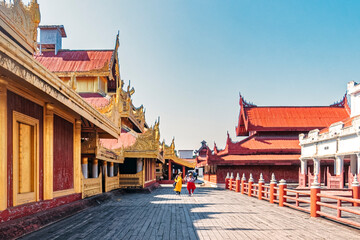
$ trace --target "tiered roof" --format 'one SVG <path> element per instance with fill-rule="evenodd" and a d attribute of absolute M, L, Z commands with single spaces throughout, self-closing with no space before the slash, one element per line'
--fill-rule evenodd
<path fill-rule="evenodd" d="M 259 107 L 253 104 L 247 103 L 241 95 L 240 98 L 240 111 L 238 123 L 236 130 L 237 136 L 250 136 L 239 142 L 233 142 L 228 134 L 225 148 L 219 151 L 215 144 L 213 153 L 208 147 L 203 145 L 199 150 L 199 155 L 197 159 L 199 167 L 207 164 L 230 165 L 255 164 L 293 164 L 298 164 L 298 160 L 300 156 L 301 149 L 299 142 L 298 134 L 316 128 L 325 128 L 330 124 L 345 118 L 349 118 L 350 113 L 346 96 L 339 102 L 329 106 L 305 107 Z"/>
<path fill-rule="evenodd" d="M 103 70 L 104 71 L 108 71 L 114 54 L 114 50 L 61 50 L 55 55 L 55 51 L 46 51 L 41 54 L 35 56 L 35 59 L 45 66 L 48 69 L 53 72 L 86 72 Z"/>
<path fill-rule="evenodd" d="M 240 96 L 240 111 L 238 125 L 236 128 L 236 132 L 237 136 L 248 136 L 250 132 L 275 131 L 289 131 L 306 132 L 312 129 L 317 128 L 321 129 L 336 121 L 343 119 L 349 116 L 349 108 L 347 102 L 347 98 L 345 97 L 338 103 L 328 106 L 319 106 L 291 107 L 287 106 L 283 107 L 259 107 L 246 103 L 242 96 Z"/>

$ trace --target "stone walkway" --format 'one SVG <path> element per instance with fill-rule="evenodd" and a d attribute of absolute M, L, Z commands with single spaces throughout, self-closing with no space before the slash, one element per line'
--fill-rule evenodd
<path fill-rule="evenodd" d="M 196 193 L 192 198 L 186 195 L 176 196 L 170 187 L 163 187 L 150 194 L 136 193 L 116 196 L 111 200 L 99 206 L 88 209 L 64 220 L 58 222 L 24 237 L 24 239 L 150 239 L 178 239 L 182 240 L 189 239 L 360 239 L 360 231 L 322 218 L 310 218 L 308 214 L 284 207 L 285 208 L 233 192 L 210 188 L 197 188 Z M 183 193 L 187 190 L 183 187 Z"/>

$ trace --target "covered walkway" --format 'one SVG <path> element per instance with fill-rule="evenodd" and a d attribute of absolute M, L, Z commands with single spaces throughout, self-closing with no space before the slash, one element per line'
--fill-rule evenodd
<path fill-rule="evenodd" d="M 352 228 L 320 218 L 310 218 L 308 214 L 288 208 L 282 208 L 270 203 L 229 191 L 210 188 L 197 188 L 196 193 L 193 197 L 188 197 L 185 193 L 185 187 L 181 197 L 175 195 L 171 187 L 162 187 L 149 194 L 138 193 L 119 195 L 99 206 L 88 209 L 73 216 L 24 237 L 24 239 L 182 239 L 311 239 L 360 239 L 360 230 Z"/>

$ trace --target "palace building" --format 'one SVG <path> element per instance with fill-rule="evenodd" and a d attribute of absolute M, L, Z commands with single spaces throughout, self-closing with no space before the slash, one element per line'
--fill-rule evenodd
<path fill-rule="evenodd" d="M 90 131 L 94 131 L 105 138 L 119 138 L 120 130 L 115 123 L 95 109 L 70 86 L 32 56 L 37 52 L 37 28 L 40 21 L 40 11 L 36 0 L 32 0 L 27 6 L 20 1 L 9 2 L 5 1 L 0 1 L 0 127 L 2 134 L 0 138 L 0 218 L 2 222 L 22 217 L 82 199 L 82 191 L 83 187 L 81 167 L 82 148 L 81 144 L 83 137 L 88 135 Z"/>
<path fill-rule="evenodd" d="M 299 175 L 299 182 L 301 186 L 310 186 L 314 180 L 314 176 L 318 175 L 318 179 L 325 178 L 324 183 L 329 188 L 343 188 L 347 184 L 350 189 L 356 175 L 360 182 L 360 150 L 359 146 L 360 114 L 360 85 L 352 81 L 347 84 L 347 92 L 350 98 L 351 114 L 339 121 L 335 121 L 330 123 L 327 128 L 321 129 L 313 129 L 307 134 L 300 134 L 299 138 L 301 149 L 301 155 L 300 159 L 301 165 L 301 171 Z M 326 175 L 324 175 L 324 163 L 330 160 L 331 166 L 326 168 Z M 314 166 L 311 170 L 306 166 L 310 163 Z"/>
<path fill-rule="evenodd" d="M 120 67 L 118 58 L 119 36 L 116 37 L 114 49 L 106 50 L 69 50 L 61 49 L 61 39 L 67 35 L 62 25 L 56 26 L 40 26 L 40 40 L 41 52 L 34 58 L 54 73 L 70 87 L 79 93 L 82 98 L 102 114 L 116 124 L 121 133 L 117 139 L 104 139 L 95 129 L 89 129 L 88 133 L 82 135 L 82 166 L 84 178 L 84 197 L 108 191 L 121 187 L 137 187 L 142 188 L 150 186 L 156 182 L 156 164 L 164 163 L 159 140 L 160 136 L 159 121 L 149 129 L 145 120 L 145 115 L 143 106 L 136 108 L 132 103 L 132 96 L 136 90 L 128 85 L 127 90 L 123 89 L 124 82 L 120 76 Z M 104 189 L 100 188 L 103 182 Z"/>
<path fill-rule="evenodd" d="M 238 123 L 236 130 L 236 136 L 248 136 L 239 142 L 233 142 L 228 133 L 225 149 L 221 150 L 217 149 L 216 143 L 212 151 L 203 140 L 201 148 L 197 151 L 198 155 L 197 160 L 198 166 L 204 168 L 205 175 L 204 176 L 205 180 L 215 183 L 223 183 L 227 173 L 229 172 L 244 173 L 247 177 L 251 172 L 256 180 L 262 172 L 265 181 L 269 181 L 273 172 L 278 179 L 285 179 L 289 182 L 297 182 L 300 164 L 299 161 L 301 150 L 298 137 L 300 133 L 306 133 L 315 127 L 318 128 L 324 128 L 333 122 L 345 118 L 349 116 L 349 108 L 345 97 L 338 103 L 328 106 L 312 107 L 278 107 L 274 106 L 268 107 L 262 107 L 246 102 L 242 96 L 240 96 L 240 111 Z M 323 166 L 331 165 L 328 161 Z"/>
<path fill-rule="evenodd" d="M 0 1 L 0 128 L 3 133 L 0 138 L 0 222 L 8 222 L 38 213 L 44 213 L 61 206 L 70 206 L 68 211 L 73 211 L 70 204 L 78 204 L 78 200 L 121 188 L 147 188 L 156 185 L 157 181 L 164 178 L 164 170 L 170 169 L 164 161 L 178 163 L 180 167 L 191 167 L 196 164 L 183 161 L 176 156 L 174 141 L 169 147 L 160 142 L 160 118 L 150 127 L 145 120 L 145 112 L 143 106 L 135 107 L 132 102 L 132 96 L 136 90 L 129 84 L 124 90 L 124 82 L 120 76 L 120 67 L 118 58 L 119 36 L 116 36 L 114 48 L 106 50 L 66 50 L 62 48 L 62 38 L 67 37 L 64 25 L 47 25 L 39 26 L 40 20 L 39 4 L 33 0 L 27 5 L 19 1 Z M 17 223 L 17 229 L 21 232 L 26 230 Z M 37 43 L 38 26 L 40 30 L 40 42 Z"/>

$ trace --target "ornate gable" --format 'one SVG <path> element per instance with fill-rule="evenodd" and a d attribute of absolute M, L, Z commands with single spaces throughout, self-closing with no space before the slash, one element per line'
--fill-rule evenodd
<path fill-rule="evenodd" d="M 29 5 L 25 5 L 22 1 L 18 0 L 12 1 L 0 1 L 0 24 L 6 32 L 12 36 L 16 41 L 30 53 L 32 54 L 37 51 L 37 28 L 40 22 L 40 16 L 39 5 L 36 0 L 32 0 Z"/>

